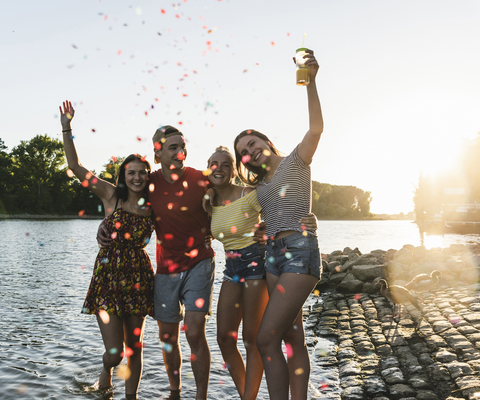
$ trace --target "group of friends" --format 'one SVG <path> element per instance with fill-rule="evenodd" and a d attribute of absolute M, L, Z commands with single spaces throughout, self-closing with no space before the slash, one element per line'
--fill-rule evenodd
<path fill-rule="evenodd" d="M 96 236 L 100 247 L 82 313 L 96 315 L 105 348 L 103 363 L 97 387 L 103 389 L 112 386 L 112 370 L 126 357 L 128 370 L 125 382 L 126 399 L 136 399 L 143 368 L 143 338 L 146 315 L 157 320 L 165 365 L 170 385 L 170 398 L 180 398 L 182 357 L 179 344 L 180 332 L 183 328 L 191 351 L 191 364 L 196 386 L 196 399 L 207 399 L 210 364 L 210 351 L 206 336 L 206 320 L 212 309 L 215 260 L 211 242 L 212 236 L 223 243 L 226 263 L 217 308 L 217 340 L 223 357 L 241 399 L 256 399 L 264 371 L 270 399 L 307 399 L 310 364 L 302 320 L 302 306 L 320 278 L 321 262 L 315 219 L 311 217 L 311 163 L 323 131 L 323 118 L 315 81 L 319 66 L 311 50 L 305 56 L 311 82 L 307 87 L 309 128 L 301 141 L 288 156 L 282 155 L 267 136 L 255 130 L 245 130 L 234 139 L 234 154 L 220 145 L 208 160 L 209 175 L 185 165 L 187 150 L 184 134 L 170 124 L 157 129 L 153 137 L 155 163 L 161 164 L 161 169 L 152 172 L 149 162 L 137 154 L 129 155 L 119 167 L 116 185 L 96 177 L 80 163 L 73 140 L 71 124 L 75 111 L 70 101 L 65 101 L 60 109 L 65 152 L 69 168 L 104 203 L 105 217 Z M 156 249 L 157 269 L 155 274 L 145 248 L 155 228 L 157 238 Z M 246 363 L 237 346 L 239 326 L 243 320 L 242 336 L 246 351 Z M 282 350 L 282 341 L 288 349 L 287 360 Z M 242 181 L 241 185 L 235 183 L 237 177 Z"/>

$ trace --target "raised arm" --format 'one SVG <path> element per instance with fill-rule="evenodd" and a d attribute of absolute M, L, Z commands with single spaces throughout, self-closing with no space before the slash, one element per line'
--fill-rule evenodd
<path fill-rule="evenodd" d="M 115 190 L 115 186 L 108 182 L 95 177 L 89 170 L 82 166 L 79 160 L 72 134 L 71 122 L 75 114 L 75 111 L 71 102 L 67 100 L 68 101 L 63 102 L 63 110 L 61 105 L 60 108 L 60 117 L 62 128 L 64 148 L 68 166 L 80 181 L 88 180 L 88 189 L 95 193 L 103 202 L 105 206 L 113 197 Z"/>
<path fill-rule="evenodd" d="M 309 128 L 298 148 L 298 154 L 306 164 L 310 164 L 316 151 L 324 126 L 322 112 L 315 80 L 319 67 L 317 60 L 315 58 L 312 50 L 307 50 L 304 58 L 307 59 L 305 62 L 309 69 L 310 84 L 306 86 L 308 102 L 309 124 Z"/>

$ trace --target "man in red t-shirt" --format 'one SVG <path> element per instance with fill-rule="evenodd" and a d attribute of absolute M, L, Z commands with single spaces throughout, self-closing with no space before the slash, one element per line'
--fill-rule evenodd
<path fill-rule="evenodd" d="M 210 350 L 207 342 L 205 329 L 207 315 L 211 314 L 215 264 L 214 259 L 214 252 L 210 245 L 210 221 L 202 206 L 202 200 L 209 182 L 201 171 L 185 166 L 186 144 L 182 133 L 174 127 L 167 125 L 158 129 L 153 136 L 155 163 L 161 163 L 161 169 L 150 174 L 149 197 L 153 213 L 157 238 L 156 256 L 157 264 L 157 272 L 155 276 L 155 296 L 154 300 L 155 318 L 158 324 L 164 359 L 170 383 L 171 399 L 179 398 L 181 387 L 181 355 L 179 343 L 180 323 L 183 318 L 186 337 L 191 350 L 191 362 L 196 384 L 196 399 L 206 399 L 210 369 Z M 100 245 L 108 245 L 111 240 L 101 223 L 97 236 Z"/>
<path fill-rule="evenodd" d="M 206 242 L 205 238 L 210 235 L 210 221 L 201 204 L 209 181 L 202 172 L 184 165 L 187 153 L 184 135 L 177 129 L 168 125 L 158 129 L 152 138 L 154 145 L 155 163 L 161 163 L 161 169 L 151 173 L 149 199 L 154 215 L 157 240 L 157 273 L 155 277 L 155 315 L 159 328 L 160 341 L 164 343 L 163 354 L 172 393 L 180 393 L 181 383 L 181 354 L 179 344 L 180 322 L 184 318 L 185 333 L 191 350 L 191 362 L 197 388 L 196 399 L 206 399 L 207 395 L 210 366 L 210 353 L 205 332 L 206 318 L 211 311 L 215 263 L 213 249 Z"/>

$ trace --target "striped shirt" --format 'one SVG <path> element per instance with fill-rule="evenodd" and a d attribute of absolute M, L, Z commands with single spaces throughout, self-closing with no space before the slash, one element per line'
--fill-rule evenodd
<path fill-rule="evenodd" d="M 214 206 L 212 211 L 211 230 L 213 237 L 223 243 L 225 251 L 230 250 L 240 250 L 254 243 L 253 239 L 253 232 L 255 228 L 255 224 L 259 224 L 261 207 L 257 199 L 257 191 L 254 190 L 245 196 L 238 199 L 228 204 L 221 206 Z"/>
<path fill-rule="evenodd" d="M 262 215 L 266 225 L 266 234 L 269 238 L 275 236 L 278 232 L 290 230 L 294 230 L 302 232 L 300 218 L 307 216 L 311 209 L 312 186 L 311 181 L 311 171 L 310 166 L 305 164 L 298 154 L 298 145 L 290 154 L 283 159 L 277 168 L 274 175 L 267 184 L 263 179 L 257 187 L 258 199 L 262 209 Z"/>

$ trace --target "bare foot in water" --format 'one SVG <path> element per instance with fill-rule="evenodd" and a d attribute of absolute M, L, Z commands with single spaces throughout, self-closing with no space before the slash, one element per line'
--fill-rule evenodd
<path fill-rule="evenodd" d="M 107 389 L 111 387 L 112 387 L 112 377 L 111 373 L 109 374 L 103 366 L 102 368 L 99 379 L 97 383 L 98 389 L 100 390 Z"/>

